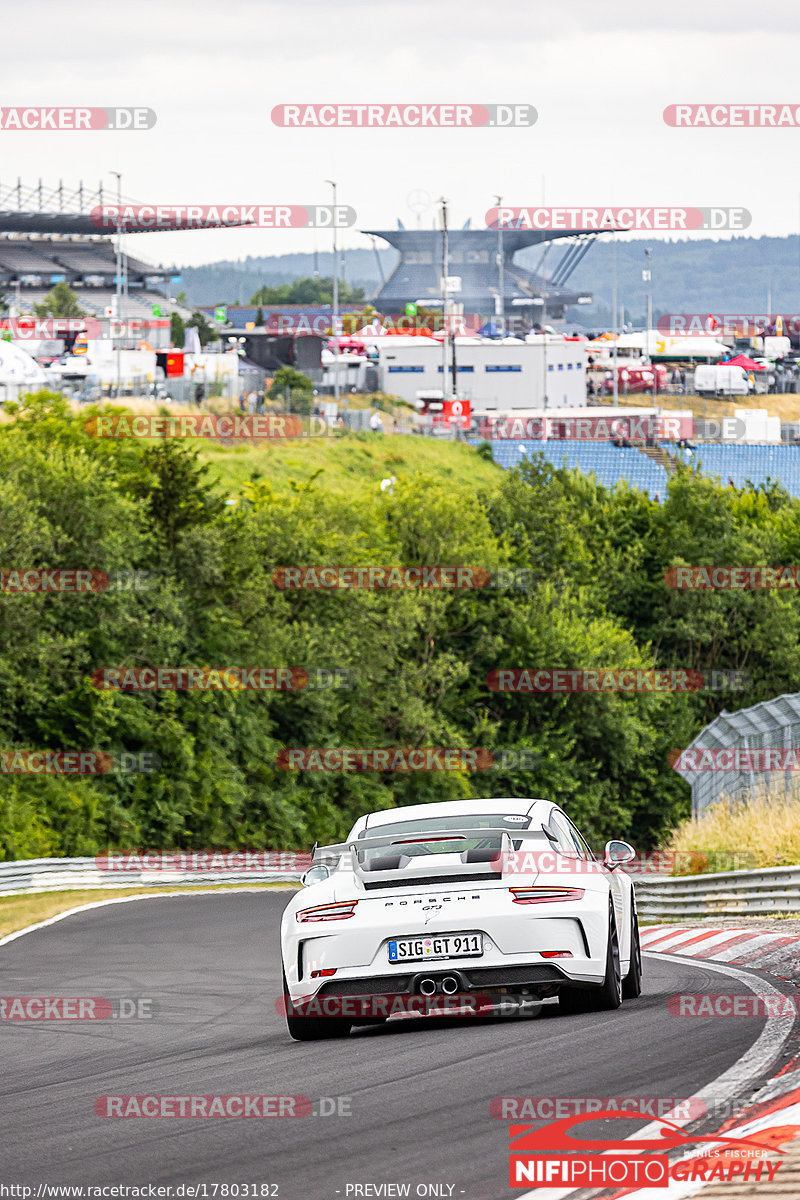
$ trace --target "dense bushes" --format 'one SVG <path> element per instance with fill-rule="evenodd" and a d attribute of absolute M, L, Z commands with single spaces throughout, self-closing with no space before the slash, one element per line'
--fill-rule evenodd
<path fill-rule="evenodd" d="M 779 492 L 734 492 L 684 471 L 672 481 L 668 502 L 660 506 L 623 487 L 611 494 L 579 476 L 534 464 L 500 477 L 496 491 L 482 495 L 435 478 L 399 482 L 372 504 L 309 487 L 280 495 L 263 482 L 249 486 L 237 507 L 224 504 L 191 451 L 177 441 L 146 445 L 92 439 L 55 398 L 42 395 L 0 431 L 0 567 L 87 567 L 149 571 L 144 589 L 80 595 L 0 594 L 0 749 L 90 749 L 158 755 L 160 771 L 86 777 L 0 774 L 0 858 L 90 854 L 106 846 L 173 847 L 290 847 L 338 838 L 364 808 L 477 795 L 531 794 L 559 799 L 595 841 L 623 833 L 645 846 L 686 812 L 688 791 L 668 765 L 669 750 L 682 746 L 717 712 L 797 688 L 799 661 L 797 599 L 787 593 L 678 593 L 664 587 L 664 570 L 674 562 L 773 563 L 798 562 L 800 505 Z M 497 695 L 485 686 L 488 671 L 500 667 L 618 667 L 649 665 L 749 671 L 753 683 L 741 694 Z M 287 773 L 275 763 L 281 746 L 522 746 L 540 754 L 535 772 L 367 774 Z M 281 591 L 272 583 L 272 569 L 289 564 L 398 564 L 532 567 L 531 591 Z M 348 669 L 354 686 L 292 693 L 244 691 L 114 692 L 96 690 L 88 678 L 96 667 L 224 666 Z"/>

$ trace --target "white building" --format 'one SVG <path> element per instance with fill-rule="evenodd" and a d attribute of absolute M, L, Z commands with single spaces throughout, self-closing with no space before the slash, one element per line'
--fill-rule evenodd
<path fill-rule="evenodd" d="M 456 338 L 457 391 L 460 398 L 471 400 L 473 413 L 544 407 L 545 393 L 548 408 L 582 407 L 586 399 L 585 364 L 585 342 L 549 335 L 545 340 L 541 337 L 524 342 L 509 338 L 503 340 Z M 443 382 L 443 344 L 433 338 L 392 336 L 377 340 L 382 390 L 413 403 L 419 391 L 441 390 Z M 448 384 L 451 384 L 450 368 L 452 357 L 452 345 L 448 352 Z"/>

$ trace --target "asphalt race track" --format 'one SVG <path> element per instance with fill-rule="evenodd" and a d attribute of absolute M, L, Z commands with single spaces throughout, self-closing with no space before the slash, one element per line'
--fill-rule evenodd
<path fill-rule="evenodd" d="M 292 1043 L 275 1005 L 281 990 L 278 944 L 279 920 L 287 892 L 145 899 L 80 913 L 0 947 L 0 993 L 4 996 L 95 996 L 152 998 L 158 1009 L 153 1019 L 58 1022 L 0 1021 L 1 1182 L 25 1184 L 276 1184 L 279 1200 L 326 1200 L 359 1195 L 346 1185 L 406 1183 L 446 1185 L 434 1195 L 486 1200 L 518 1194 L 508 1188 L 507 1124 L 489 1115 L 490 1100 L 500 1096 L 691 1096 L 731 1066 L 758 1037 L 762 1019 L 677 1018 L 667 1015 L 666 996 L 676 992 L 746 991 L 745 985 L 698 964 L 684 965 L 645 958 L 645 994 L 613 1013 L 563 1017 L 548 1003 L 532 1016 L 477 1020 L 393 1019 L 387 1026 L 359 1029 L 343 1042 Z M 349 1097 L 342 1115 L 276 1119 L 103 1118 L 94 1114 L 94 1101 L 103 1095 L 302 1095 L 319 1107 L 321 1097 Z"/>

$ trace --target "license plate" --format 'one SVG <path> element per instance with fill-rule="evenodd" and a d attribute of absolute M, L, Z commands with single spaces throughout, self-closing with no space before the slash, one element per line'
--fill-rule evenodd
<path fill-rule="evenodd" d="M 439 959 L 483 956 L 483 940 L 481 934 L 464 934 L 417 938 L 405 938 L 388 941 L 388 956 L 390 962 L 421 961 L 431 959 Z"/>

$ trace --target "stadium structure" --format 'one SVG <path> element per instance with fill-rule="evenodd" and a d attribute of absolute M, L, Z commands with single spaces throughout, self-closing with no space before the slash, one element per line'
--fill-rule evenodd
<path fill-rule="evenodd" d="M 117 197 L 100 183 L 95 191 L 80 184 L 74 189 L 45 187 L 40 179 L 35 187 L 25 186 L 20 179 L 14 186 L 0 184 L 0 288 L 12 317 L 32 313 L 34 304 L 41 303 L 55 284 L 65 282 L 76 295 L 79 306 L 88 317 L 101 321 L 101 336 L 125 348 L 136 348 L 144 341 L 156 351 L 170 347 L 170 315 L 173 311 L 188 320 L 193 312 L 171 297 L 183 280 L 175 267 L 154 266 L 130 254 L 129 238 L 146 231 L 132 226 L 124 229 L 120 310 L 117 314 L 117 269 L 115 235 L 101 234 L 92 219 L 94 209 L 116 202 Z M 289 364 L 316 377 L 321 374 L 322 336 L 276 336 L 267 331 L 247 331 L 240 341 L 247 361 L 263 371 Z M 222 338 L 232 332 L 230 320 L 220 330 Z M 123 196 L 123 204 L 133 203 Z"/>
<path fill-rule="evenodd" d="M 503 282 L 503 311 L 507 317 L 513 314 L 523 316 L 532 324 L 540 324 L 543 317 L 562 320 L 568 307 L 592 302 L 593 296 L 567 288 L 567 282 L 597 236 L 597 230 L 561 231 L 503 229 L 502 234 L 491 228 L 471 229 L 469 220 L 462 229 L 448 231 L 448 300 L 464 313 L 492 316 L 500 311 L 499 294 L 501 275 Z M 405 229 L 399 220 L 397 230 L 364 230 L 367 236 L 381 238 L 399 251 L 400 259 L 389 277 L 385 278 L 373 303 L 380 313 L 402 313 L 408 304 L 442 307 L 442 231 Z M 543 248 L 541 267 L 552 262 L 549 245 L 557 241 L 568 243 L 560 249 L 560 256 L 546 276 L 521 266 L 514 261 L 516 254 L 527 247 L 539 245 Z M 498 260 L 500 244 L 502 248 L 502 273 Z"/>
<path fill-rule="evenodd" d="M 20 179 L 14 186 L 0 185 L 0 287 L 14 316 L 31 312 L 34 304 L 40 303 L 56 283 L 64 282 L 74 291 L 86 315 L 100 320 L 104 336 L 122 337 L 123 345 L 133 346 L 145 339 L 156 349 L 169 346 L 169 314 L 173 310 L 188 318 L 190 311 L 168 297 L 181 281 L 176 268 L 155 267 L 126 252 L 124 256 L 122 311 L 117 315 L 117 271 L 115 239 L 99 233 L 90 215 L 95 208 L 114 199 L 101 182 L 96 190 L 86 189 L 82 183 L 75 189 L 45 187 L 40 179 L 36 187 L 25 186 Z"/>

